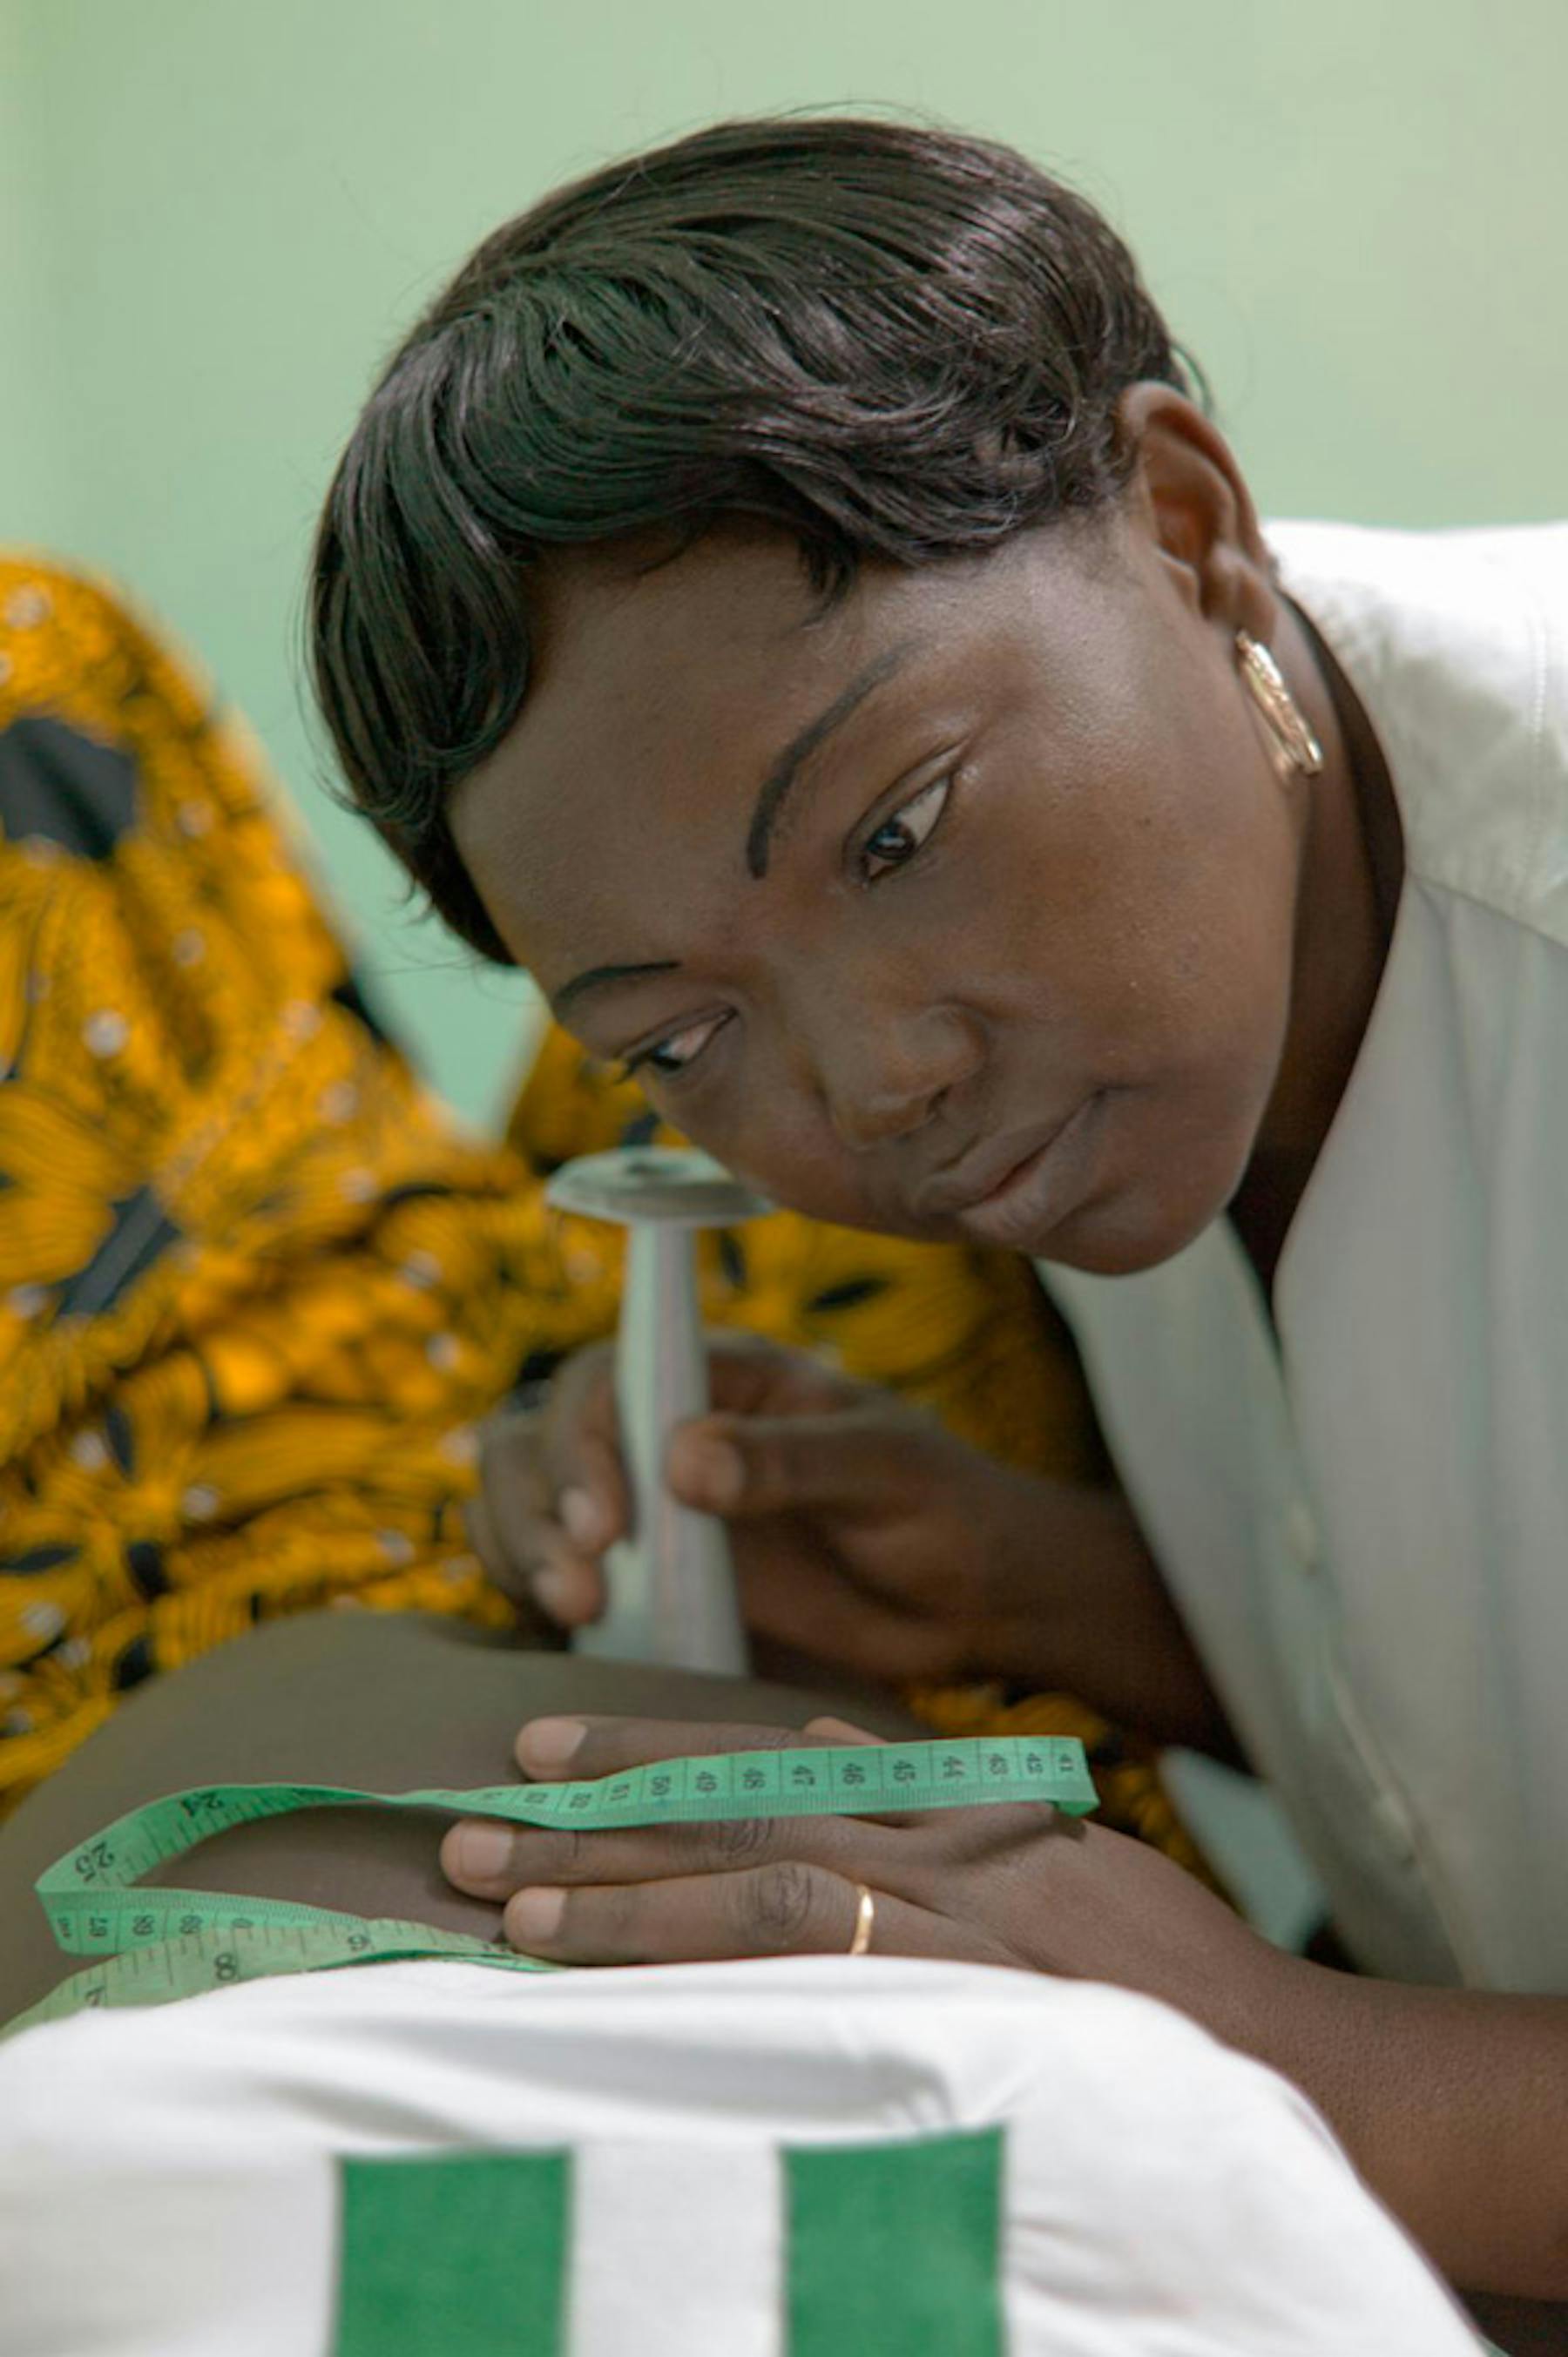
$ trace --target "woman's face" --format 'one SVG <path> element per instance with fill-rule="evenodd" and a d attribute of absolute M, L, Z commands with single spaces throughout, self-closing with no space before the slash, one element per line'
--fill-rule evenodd
<path fill-rule="evenodd" d="M 1111 517 L 1020 535 L 993 553 L 912 569 L 867 567 L 837 609 L 819 619 L 792 542 L 769 529 L 725 525 L 671 563 L 639 575 L 624 545 L 549 560 L 535 586 L 536 662 L 523 712 L 504 743 L 455 798 L 454 835 L 499 933 L 593 1053 L 627 1060 L 667 1118 L 775 1200 L 825 1221 L 932 1240 L 971 1239 L 1109 1274 L 1151 1265 L 1181 1247 L 1227 1203 L 1245 1168 L 1278 1071 L 1288 1017 L 1302 807 L 1275 775 L 1235 666 L 1235 629 L 1269 639 L 1277 607 L 1250 504 L 1222 443 L 1180 396 L 1147 389 L 1139 477 Z"/>

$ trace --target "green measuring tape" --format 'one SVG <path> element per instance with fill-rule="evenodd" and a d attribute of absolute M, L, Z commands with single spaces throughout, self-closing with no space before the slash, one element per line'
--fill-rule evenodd
<path fill-rule="evenodd" d="M 397 1959 L 450 1957 L 521 1972 L 558 1969 L 502 1944 L 416 1922 L 363 1917 L 295 1902 L 161 1887 L 136 1889 L 145 1875 L 236 1825 L 317 1808 L 355 1806 L 487 1816 L 535 1826 L 607 1831 L 706 1821 L 915 1813 L 1035 1800 L 1079 1816 L 1099 1804 L 1080 1741 L 1064 1738 L 970 1738 L 897 1744 L 773 1749 L 661 1760 L 592 1781 L 381 1794 L 320 1784 L 228 1785 L 179 1792 L 130 1812 L 66 1854 L 40 1876 L 35 1888 L 62 1950 L 105 1960 L 78 1974 L 0 2030 L 0 2037 L 91 2007 L 154 2004 L 265 1976 Z"/>

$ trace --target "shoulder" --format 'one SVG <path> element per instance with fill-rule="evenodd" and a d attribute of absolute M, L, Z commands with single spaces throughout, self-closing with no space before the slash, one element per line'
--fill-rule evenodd
<path fill-rule="evenodd" d="M 1568 523 L 1412 533 L 1311 521 L 1267 523 L 1264 533 L 1280 563 L 1282 587 L 1310 614 L 1365 706 L 1387 758 L 1403 826 L 1410 881 L 1437 894 L 1455 893 L 1568 945 Z"/>

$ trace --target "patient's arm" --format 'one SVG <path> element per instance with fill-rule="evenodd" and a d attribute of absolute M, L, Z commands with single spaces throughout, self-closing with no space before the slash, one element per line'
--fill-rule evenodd
<path fill-rule="evenodd" d="M 526 1717 L 566 1709 L 796 1726 L 844 1699 L 768 1684 L 516 1649 L 447 1620 L 348 1611 L 310 1614 L 272 1623 L 145 1687 L 0 1828 L 0 2023 L 41 1996 L 81 1963 L 59 1952 L 30 1888 L 40 1871 L 82 1837 L 125 1811 L 172 1790 L 222 1782 L 317 1781 L 388 1792 L 431 1785 L 463 1788 L 514 1781 L 513 1738 Z M 496 1936 L 500 1911 L 453 1890 L 437 1867 L 441 1817 L 335 1809 L 274 1820 L 219 1835 L 154 1878 L 181 1886 L 291 1899 Z M 854 1699 L 855 1718 L 886 1733 L 908 1732 L 914 1723 Z"/>

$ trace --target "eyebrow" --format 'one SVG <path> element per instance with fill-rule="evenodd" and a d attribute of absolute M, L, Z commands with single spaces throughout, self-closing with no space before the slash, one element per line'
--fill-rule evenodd
<path fill-rule="evenodd" d="M 557 1019 L 562 1018 L 568 1005 L 584 994 L 631 979 L 671 972 L 678 969 L 680 961 L 667 960 L 641 963 L 601 965 L 585 971 L 567 982 L 548 1001 Z"/>
<path fill-rule="evenodd" d="M 804 766 L 826 738 L 846 720 L 872 691 L 901 668 L 918 650 L 921 641 L 911 639 L 886 651 L 864 670 L 826 709 L 799 732 L 774 762 L 757 799 L 746 838 L 746 856 L 748 872 L 757 879 L 767 876 L 770 847 L 786 802 Z"/>
<path fill-rule="evenodd" d="M 746 858 L 748 873 L 757 879 L 767 876 L 770 850 L 788 799 L 799 780 L 802 770 L 827 737 L 843 724 L 871 693 L 903 666 L 923 642 L 912 639 L 886 651 L 867 666 L 823 711 L 797 733 L 770 767 L 754 806 L 746 837 Z M 629 981 L 679 970 L 680 960 L 597 965 L 570 979 L 548 1001 L 558 1020 L 567 1007 L 587 993 Z"/>

